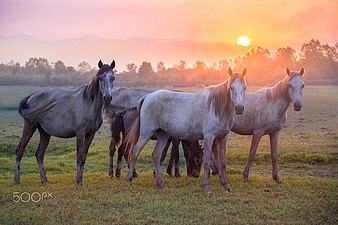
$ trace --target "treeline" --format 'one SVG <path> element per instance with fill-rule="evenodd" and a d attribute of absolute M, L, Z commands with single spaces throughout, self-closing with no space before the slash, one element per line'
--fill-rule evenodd
<path fill-rule="evenodd" d="M 31 57 L 26 61 L 24 65 L 20 65 L 20 63 L 12 61 L 6 64 L 0 62 L 0 85 L 26 85 L 49 86 L 70 86 L 82 84 L 92 78 L 93 74 L 97 73 L 97 69 L 93 67 L 87 62 L 82 62 L 78 64 L 77 68 L 70 66 L 66 66 L 65 63 L 60 60 L 50 63 L 47 58 L 43 58 Z"/>
<path fill-rule="evenodd" d="M 294 49 L 290 47 L 278 48 L 275 52 L 271 52 L 267 49 L 259 47 L 248 52 L 244 56 L 228 60 L 224 59 L 211 65 L 207 65 L 202 61 L 197 61 L 192 67 L 188 67 L 186 62 L 182 60 L 177 64 L 168 67 L 162 62 L 158 62 L 155 67 L 149 62 L 144 62 L 138 66 L 134 63 L 128 63 L 125 70 L 117 73 L 118 77 L 117 81 L 119 85 L 128 86 L 157 85 L 191 86 L 194 85 L 207 85 L 219 83 L 227 77 L 228 68 L 231 67 L 236 71 L 240 71 L 246 66 L 248 70 L 247 82 L 251 85 L 271 85 L 283 78 L 285 72 L 285 68 L 289 67 L 293 70 L 297 70 L 304 66 L 306 70 L 305 80 L 310 84 L 334 84 L 338 85 L 338 43 L 332 46 L 325 44 L 321 44 L 320 41 L 314 39 L 309 42 L 303 44 L 299 53 Z M 53 62 L 49 63 L 47 59 L 43 58 L 31 58 L 22 65 L 13 61 L 7 64 L 0 63 L 0 83 L 14 85 L 26 84 L 33 85 L 48 85 L 57 86 L 80 85 L 87 81 L 95 74 L 97 69 L 82 61 L 77 67 L 67 66 L 61 61 Z"/>

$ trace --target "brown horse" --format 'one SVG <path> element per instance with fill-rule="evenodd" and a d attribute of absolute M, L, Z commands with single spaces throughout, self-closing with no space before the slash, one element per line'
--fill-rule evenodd
<path fill-rule="evenodd" d="M 43 163 L 45 152 L 50 140 L 51 135 L 61 138 L 69 138 L 76 137 L 77 151 L 77 176 L 76 180 L 78 185 L 82 185 L 82 179 L 84 166 L 89 147 L 94 137 L 95 133 L 100 127 L 102 123 L 101 113 L 104 104 L 108 105 L 112 99 L 111 95 L 115 76 L 113 72 L 115 65 L 115 61 L 112 61 L 111 65 L 103 64 L 101 60 L 98 63 L 99 70 L 89 84 L 81 87 L 75 91 L 44 89 L 25 97 L 20 103 L 19 108 L 19 113 L 24 119 L 24 124 L 22 136 L 19 144 L 16 150 L 16 163 L 14 180 L 18 185 L 20 182 L 20 163 L 25 149 L 34 132 L 38 129 L 40 136 L 40 141 L 36 153 L 36 157 L 41 178 L 43 185 L 47 182 L 46 174 Z"/>

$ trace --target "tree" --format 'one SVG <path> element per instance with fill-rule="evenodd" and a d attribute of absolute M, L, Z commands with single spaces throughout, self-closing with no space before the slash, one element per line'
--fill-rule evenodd
<path fill-rule="evenodd" d="M 49 83 L 52 71 L 52 68 L 46 58 L 40 58 L 32 57 L 27 61 L 25 63 L 25 71 L 29 72 L 31 74 L 36 74 L 43 75 L 46 77 L 47 83 Z"/>
<path fill-rule="evenodd" d="M 206 64 L 202 61 L 197 61 L 194 66 L 194 70 L 198 72 L 203 72 L 205 70 L 206 66 Z"/>
<path fill-rule="evenodd" d="M 154 70 L 150 62 L 145 62 L 144 60 L 140 66 L 138 71 L 138 75 L 142 77 L 152 77 L 154 74 Z"/>
<path fill-rule="evenodd" d="M 292 66 L 296 61 L 296 50 L 290 47 L 285 47 L 287 48 L 279 48 L 277 49 L 275 54 L 275 58 L 277 65 L 278 65 L 284 68 Z"/>
<path fill-rule="evenodd" d="M 136 70 L 137 72 L 137 66 L 133 63 L 129 63 L 125 66 L 127 67 L 127 71 L 128 75 L 133 75 L 133 76 L 137 74 Z"/>
<path fill-rule="evenodd" d="M 227 73 L 228 69 L 230 66 L 229 62 L 227 60 L 223 59 L 224 60 L 220 60 L 218 65 L 220 72 L 225 73 Z"/>
<path fill-rule="evenodd" d="M 57 60 L 59 61 L 55 62 L 53 68 L 54 66 L 53 70 L 54 74 L 61 75 L 63 75 L 67 74 L 68 70 L 67 72 L 67 68 L 64 63 L 64 62 L 61 61 L 61 60 Z"/>
<path fill-rule="evenodd" d="M 177 68 L 177 69 L 181 71 L 186 70 L 186 65 L 187 65 L 185 61 L 181 60 L 180 61 L 180 62 Z"/>
<path fill-rule="evenodd" d="M 84 61 L 83 61 L 79 63 L 77 68 L 78 72 L 82 73 L 86 73 L 91 71 L 92 69 L 92 68 L 89 63 L 88 63 Z"/>
<path fill-rule="evenodd" d="M 327 44 L 322 45 L 319 40 L 312 39 L 311 41 L 302 45 L 301 51 L 299 55 L 300 57 L 300 61 L 301 65 L 305 67 L 307 72 L 306 71 L 306 75 L 309 80 L 320 79 L 337 79 L 338 75 L 338 54 L 336 46 L 332 46 L 332 47 Z"/>
<path fill-rule="evenodd" d="M 159 61 L 161 62 L 158 62 L 157 67 L 157 73 L 160 73 L 165 72 L 166 69 L 163 62 Z"/>

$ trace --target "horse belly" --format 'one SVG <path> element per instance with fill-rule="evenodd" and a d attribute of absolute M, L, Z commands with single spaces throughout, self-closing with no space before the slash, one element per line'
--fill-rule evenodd
<path fill-rule="evenodd" d="M 53 136 L 61 138 L 71 138 L 76 136 L 76 132 L 75 117 L 70 114 L 64 114 L 59 111 L 60 112 L 53 112 L 53 110 L 52 110 L 46 114 L 39 122 L 40 126 L 48 133 Z"/>

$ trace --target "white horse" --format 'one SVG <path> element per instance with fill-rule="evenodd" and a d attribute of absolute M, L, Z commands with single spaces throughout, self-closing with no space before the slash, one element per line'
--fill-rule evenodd
<path fill-rule="evenodd" d="M 300 111 L 302 106 L 301 99 L 304 82 L 302 78 L 304 74 L 304 67 L 298 72 L 292 72 L 287 67 L 286 72 L 287 76 L 273 87 L 269 88 L 264 88 L 251 93 L 247 92 L 245 97 L 244 104 L 245 110 L 243 114 L 239 116 L 235 116 L 235 122 L 232 128 L 232 131 L 238 134 L 245 135 L 252 135 L 251 147 L 250 148 L 248 160 L 243 175 L 244 181 L 248 182 L 249 171 L 255 157 L 258 145 L 263 135 L 269 135 L 270 137 L 271 158 L 272 164 L 272 178 L 278 183 L 282 183 L 278 173 L 278 139 L 280 130 L 282 129 L 286 121 L 287 115 L 287 110 L 291 102 L 294 104 L 294 111 Z M 212 166 L 213 172 L 215 166 Z"/>
<path fill-rule="evenodd" d="M 221 182 L 226 191 L 231 191 L 227 180 L 225 151 L 220 151 L 217 149 L 224 149 L 227 141 L 228 134 L 233 126 L 235 113 L 242 114 L 244 110 L 243 101 L 245 92 L 247 85 L 245 79 L 246 69 L 241 73 L 234 73 L 229 69 L 229 79 L 222 83 L 216 86 L 208 88 L 198 93 L 170 92 L 172 91 L 159 90 L 147 95 L 139 104 L 139 115 L 126 139 L 126 148 L 129 153 L 129 173 L 127 178 L 127 182 L 131 183 L 136 160 L 141 150 L 153 135 L 157 134 L 157 142 L 154 151 L 152 155 L 153 159 L 157 185 L 161 188 L 165 188 L 162 178 L 160 163 L 162 152 L 170 136 L 181 140 L 194 141 L 204 139 L 204 154 L 203 158 L 204 176 L 202 183 L 203 191 L 209 194 L 208 181 L 210 170 L 210 165 L 211 149 L 221 159 L 219 165 Z"/>

